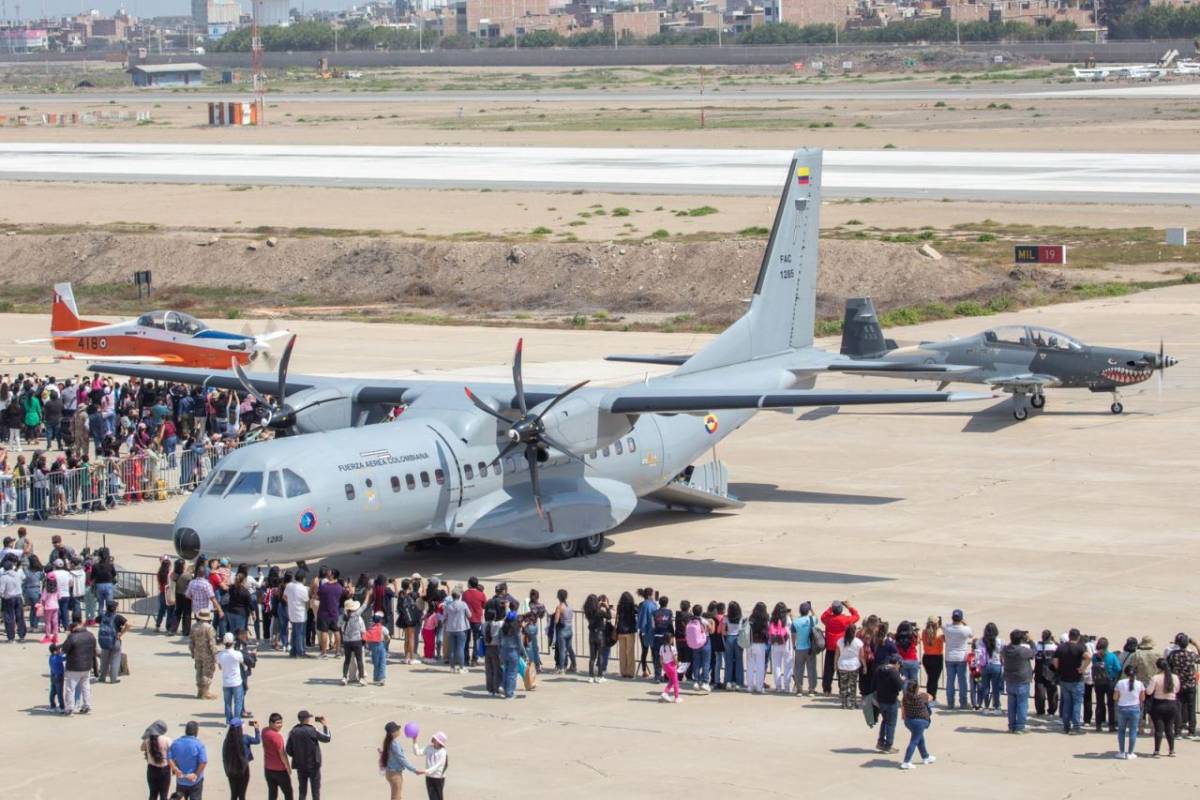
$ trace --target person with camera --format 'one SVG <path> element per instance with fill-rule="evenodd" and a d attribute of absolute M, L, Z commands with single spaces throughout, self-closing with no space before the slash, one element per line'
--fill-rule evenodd
<path fill-rule="evenodd" d="M 298 724 L 293 727 L 289 733 L 286 746 L 286 753 L 291 757 L 292 767 L 297 772 L 298 794 L 300 800 L 306 800 L 311 789 L 313 800 L 320 800 L 321 776 L 321 768 L 322 762 L 320 744 L 331 742 L 331 736 L 324 716 L 315 717 L 305 709 L 298 713 Z M 321 726 L 321 731 L 312 725 L 314 721 Z"/>
<path fill-rule="evenodd" d="M 1200 645 L 1186 634 L 1181 632 L 1175 638 L 1173 647 L 1168 648 L 1166 657 L 1172 673 L 1179 679 L 1179 689 L 1177 693 L 1179 714 L 1176 724 L 1178 735 L 1182 735 L 1185 726 L 1188 731 L 1188 737 L 1193 740 L 1200 739 L 1196 732 L 1196 709 L 1197 673 L 1200 668 Z"/>
<path fill-rule="evenodd" d="M 1084 671 L 1090 667 L 1090 660 L 1085 646 L 1081 641 L 1081 635 L 1078 629 L 1072 628 L 1068 634 L 1068 641 L 1058 646 L 1053 660 L 1053 664 L 1058 675 L 1061 694 L 1060 708 L 1064 734 L 1082 733 L 1083 696 L 1084 688 Z"/>
<path fill-rule="evenodd" d="M 1027 631 L 1017 629 L 1010 632 L 1010 643 L 1003 648 L 1002 655 L 1003 677 L 1007 699 L 1008 729 L 1010 733 L 1020 735 L 1026 733 L 1030 687 L 1033 677 L 1034 650 Z"/>

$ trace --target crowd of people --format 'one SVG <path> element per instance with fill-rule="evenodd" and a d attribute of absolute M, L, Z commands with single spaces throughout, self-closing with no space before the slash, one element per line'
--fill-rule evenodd
<path fill-rule="evenodd" d="M 155 575 L 156 595 L 150 599 L 154 630 L 184 636 L 192 658 L 197 699 L 216 699 L 211 682 L 220 674 L 226 733 L 221 755 L 233 797 L 244 797 L 253 746 L 261 746 L 270 796 L 292 797 L 289 772 L 296 771 L 299 797 L 320 795 L 319 743 L 330 740 L 323 720 L 303 713 L 283 746 L 281 715 L 272 712 L 263 731 L 246 705 L 252 676 L 266 650 L 297 659 L 339 659 L 342 684 L 365 685 L 369 657 L 372 685 L 385 686 L 389 668 L 418 663 L 443 666 L 452 674 L 482 666 L 487 693 L 506 699 L 537 688 L 539 673 L 586 673 L 587 682 L 602 683 L 613 677 L 657 683 L 660 701 L 670 703 L 715 692 L 815 696 L 862 714 L 881 753 L 897 754 L 896 731 L 902 721 L 910 736 L 899 767 L 934 763 L 926 739 L 936 710 L 1005 715 L 1010 734 L 1028 732 L 1030 703 L 1043 725 L 1074 736 L 1089 728 L 1116 734 L 1116 757 L 1135 759 L 1138 736 L 1153 731 L 1153 755 L 1174 756 L 1179 738 L 1197 739 L 1195 704 L 1200 645 L 1182 632 L 1163 650 L 1147 635 L 1110 642 L 1106 637 L 1013 630 L 1004 637 L 992 621 L 975 629 L 958 608 L 946 624 L 939 616 L 894 625 L 874 614 L 864 616 L 848 600 L 834 601 L 820 613 L 809 600 L 798 604 L 674 601 L 649 586 L 610 597 L 589 593 L 577 611 L 569 592 L 560 588 L 547 603 L 536 588 L 518 600 L 501 581 L 489 593 L 475 576 L 460 585 L 434 577 L 342 576 L 335 567 L 262 568 L 202 557 L 191 563 L 164 556 Z M 43 562 L 24 527 L 0 549 L 0 590 L 8 642 L 39 632 L 49 648 L 49 707 L 66 715 L 90 713 L 93 682 L 116 682 L 126 673 L 122 641 L 130 627 L 114 594 L 118 571 L 107 549 L 77 554 L 56 535 Z M 164 725 L 156 722 L 143 741 L 151 797 L 165 797 L 172 776 L 181 797 L 198 797 L 207 755 L 193 732 L 169 743 Z M 389 726 L 379 762 L 396 798 L 405 771 L 413 771 L 397 728 Z M 441 797 L 447 737 L 440 733 L 424 749 L 429 796 Z M 586 668 L 576 651 L 576 633 L 586 644 Z"/>
<path fill-rule="evenodd" d="M 226 450 L 243 442 L 255 418 L 256 400 L 229 391 L 133 379 L 122 382 L 106 376 L 75 376 L 60 378 L 32 374 L 0 375 L 0 526 L 63 515 L 71 511 L 98 511 L 117 503 L 166 498 L 166 471 L 179 469 L 177 488 L 195 487 Z"/>

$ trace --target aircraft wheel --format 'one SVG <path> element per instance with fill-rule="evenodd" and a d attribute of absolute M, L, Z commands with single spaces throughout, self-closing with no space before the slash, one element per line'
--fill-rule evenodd
<path fill-rule="evenodd" d="M 1012 414 L 1017 421 L 1024 421 L 1028 416 L 1028 409 L 1023 406 L 1014 407 Z"/>
<path fill-rule="evenodd" d="M 1123 404 L 1119 402 L 1115 402 L 1111 405 L 1110 409 L 1113 414 L 1121 414 L 1123 411 Z"/>
<path fill-rule="evenodd" d="M 578 547 L 578 541 L 574 540 L 569 540 L 554 544 L 546 548 L 546 552 L 549 557 L 555 560 L 563 560 L 571 558 L 577 555 Z"/>
<path fill-rule="evenodd" d="M 1030 401 L 1031 406 L 1037 409 L 1041 409 L 1045 406 L 1046 400 L 1044 394 L 1035 394 L 1031 396 Z"/>
<path fill-rule="evenodd" d="M 604 547 L 604 534 L 597 534 L 578 540 L 578 555 L 593 555 L 599 553 Z"/>

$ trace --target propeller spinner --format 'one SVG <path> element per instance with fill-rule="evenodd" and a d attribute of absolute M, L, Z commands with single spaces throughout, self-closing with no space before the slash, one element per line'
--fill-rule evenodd
<path fill-rule="evenodd" d="M 523 339 L 519 339 L 516 346 L 512 370 L 517 403 L 521 416 L 514 421 L 500 414 L 471 391 L 470 387 L 464 387 L 466 395 L 477 408 L 508 426 L 505 435 L 510 440 L 494 461 L 498 462 L 518 447 L 524 447 L 524 457 L 529 466 L 531 488 L 539 518 L 544 516 L 538 473 L 539 456 L 550 447 L 587 466 L 586 461 L 563 444 L 547 434 L 543 420 L 554 406 L 589 382 L 585 380 L 570 387 L 549 400 L 541 407 L 532 411 L 528 408 L 524 388 L 522 364 Z"/>
<path fill-rule="evenodd" d="M 294 334 L 289 338 L 279 362 L 277 391 L 272 401 L 259 391 L 249 379 L 238 360 L 233 358 L 233 367 L 241 385 L 267 411 L 267 415 L 261 425 L 275 430 L 281 435 L 286 435 L 295 424 L 296 415 L 299 410 L 288 405 L 286 401 L 286 381 L 288 366 L 296 338 Z"/>

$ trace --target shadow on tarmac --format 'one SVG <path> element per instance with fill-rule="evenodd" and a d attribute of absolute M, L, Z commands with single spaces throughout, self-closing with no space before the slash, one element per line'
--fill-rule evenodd
<path fill-rule="evenodd" d="M 758 483 L 730 483 L 729 488 L 730 492 L 739 499 L 748 502 L 776 502 L 844 505 L 865 505 L 869 506 L 890 504 L 904 499 L 897 497 L 816 492 L 798 490 L 780 489 L 776 484 Z"/>

